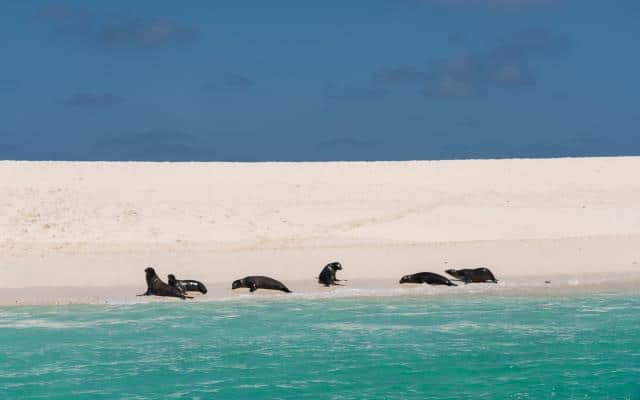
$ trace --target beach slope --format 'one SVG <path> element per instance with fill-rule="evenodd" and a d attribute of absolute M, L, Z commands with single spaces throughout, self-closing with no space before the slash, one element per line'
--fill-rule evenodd
<path fill-rule="evenodd" d="M 231 297 L 230 281 L 249 274 L 269 275 L 286 282 L 296 291 L 320 290 L 313 283 L 324 263 L 341 260 L 351 290 L 361 282 L 364 287 L 396 287 L 399 277 L 407 273 L 484 265 L 489 266 L 502 282 L 529 282 L 628 281 L 640 274 L 640 182 L 635 172 L 640 170 L 640 157 L 606 158 L 377 162 L 285 163 L 224 163 L 0 162 L 0 304 L 43 304 L 77 302 L 102 302 L 116 298 L 132 298 L 145 289 L 143 268 L 154 265 L 163 279 L 170 272 L 181 278 L 201 280 Z"/>

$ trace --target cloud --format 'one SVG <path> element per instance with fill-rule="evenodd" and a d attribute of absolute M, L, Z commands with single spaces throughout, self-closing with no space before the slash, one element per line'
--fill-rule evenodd
<path fill-rule="evenodd" d="M 85 37 L 90 37 L 94 34 L 96 22 L 96 16 L 87 9 L 76 7 L 62 3 L 55 3 L 43 7 L 38 11 L 38 16 L 52 25 L 55 33 L 61 34 L 66 36 Z"/>
<path fill-rule="evenodd" d="M 38 16 L 49 20 L 54 23 L 71 25 L 76 24 L 82 24 L 92 19 L 91 17 L 91 13 L 84 9 L 61 3 L 50 4 L 41 8 L 38 12 Z"/>
<path fill-rule="evenodd" d="M 487 50 L 464 55 L 450 56 L 434 60 L 426 66 L 411 65 L 385 70 L 373 74 L 372 79 L 375 84 L 390 87 L 407 86 L 417 88 L 427 96 L 440 97 L 468 97 L 480 95 L 495 89 L 521 89 L 533 86 L 537 83 L 537 77 L 532 66 L 534 59 L 568 48 L 567 38 L 553 35 L 543 30 L 530 30 L 516 33 Z"/>
<path fill-rule="evenodd" d="M 54 3 L 39 9 L 38 16 L 51 24 L 55 32 L 80 39 L 87 40 L 101 47 L 108 48 L 152 48 L 190 43 L 196 39 L 199 33 L 197 29 L 168 20 L 128 15 L 123 13 L 114 13 L 98 12 L 62 3 Z"/>
<path fill-rule="evenodd" d="M 512 10 L 516 10 L 528 8 L 537 7 L 559 2 L 561 0 L 417 0 L 419 4 L 450 6 L 467 6 L 484 7 L 493 9 Z"/>
<path fill-rule="evenodd" d="M 465 36 L 460 32 L 452 32 L 448 34 L 447 39 L 449 45 L 454 46 L 458 46 L 463 44 L 465 40 Z"/>
<path fill-rule="evenodd" d="M 119 135 L 97 141 L 94 150 L 94 158 L 102 160 L 156 161 L 210 161 L 215 159 L 216 153 L 206 143 L 202 143 L 196 137 L 179 132 L 169 131 L 158 131 L 153 130 L 145 132 Z"/>
<path fill-rule="evenodd" d="M 325 97 L 335 100 L 363 100 L 379 98 L 383 96 L 387 93 L 387 90 L 382 88 L 376 87 L 350 86 L 337 86 L 329 83 L 325 88 Z"/>
<path fill-rule="evenodd" d="M 481 126 L 482 125 L 481 121 L 478 120 L 473 118 L 465 117 L 467 118 L 462 118 L 455 121 L 454 122 L 454 126 L 457 128 L 477 128 Z"/>
<path fill-rule="evenodd" d="M 100 45 L 111 48 L 147 48 L 181 44 L 188 43 L 194 40 L 197 36 L 197 30 L 170 21 L 150 19 L 135 18 L 116 21 L 100 26 L 96 35 L 96 39 Z"/>
<path fill-rule="evenodd" d="M 7 131 L 0 131 L 0 160 L 84 160 L 84 154 L 78 150 L 78 142 L 70 143 L 64 134 L 57 136 L 54 142 L 48 139 L 50 135 L 47 134 L 42 136 L 36 134 L 21 132 L 18 134 Z"/>
<path fill-rule="evenodd" d="M 236 89 L 243 89 L 252 87 L 256 85 L 256 82 L 252 79 L 240 74 L 232 72 L 227 72 L 223 75 L 221 83 L 206 83 L 202 85 L 202 90 L 206 92 L 212 93 L 216 93 L 227 92 Z"/>
<path fill-rule="evenodd" d="M 100 94 L 86 93 L 79 93 L 72 96 L 65 100 L 65 104 L 70 106 L 85 107 L 105 107 L 114 106 L 122 103 L 123 99 L 119 96 L 107 93 Z"/>
<path fill-rule="evenodd" d="M 569 44 L 567 37 L 560 35 L 555 35 L 543 29 L 530 29 L 517 32 L 509 37 L 504 39 L 489 53 L 493 58 L 505 60 L 517 60 L 555 50 L 566 50 Z"/>
<path fill-rule="evenodd" d="M 310 157 L 311 160 L 335 161 L 344 160 L 370 160 L 379 159 L 381 153 L 379 143 L 373 142 L 350 136 L 344 136 L 340 137 L 335 137 L 318 143 L 314 151 Z"/>
<path fill-rule="evenodd" d="M 205 92 L 213 92 L 217 91 L 221 88 L 220 85 L 213 83 L 206 83 L 202 85 L 201 89 Z"/>
<path fill-rule="evenodd" d="M 254 86 L 255 82 L 252 80 L 242 75 L 236 73 L 230 72 L 226 72 L 224 75 L 224 79 L 223 81 L 225 86 L 230 87 L 247 87 Z"/>
<path fill-rule="evenodd" d="M 358 149 L 370 146 L 370 143 L 353 137 L 338 137 L 334 138 L 321 142 L 317 145 L 321 148 L 334 150 L 337 149 Z"/>
<path fill-rule="evenodd" d="M 477 95 L 484 92 L 481 88 L 477 87 L 472 83 L 468 81 L 450 76 L 445 76 L 440 79 L 430 84 L 425 88 L 424 93 L 431 96 L 438 97 L 468 97 Z"/>
<path fill-rule="evenodd" d="M 396 68 L 384 70 L 373 74 L 373 82 L 377 84 L 393 86 L 406 85 L 413 85 L 427 80 L 429 76 L 428 72 L 423 70 L 418 66 L 404 66 Z"/>

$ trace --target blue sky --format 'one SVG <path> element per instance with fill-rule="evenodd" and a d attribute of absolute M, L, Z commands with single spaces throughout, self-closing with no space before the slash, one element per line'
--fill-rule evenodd
<path fill-rule="evenodd" d="M 300 160 L 382 160 L 627 155 L 640 155 L 640 78 L 640 2 L 633 0 L 427 0 L 291 1 L 62 1 L 2 0 L 0 14 L 0 159 L 131 160 L 225 160 L 229 161 Z"/>

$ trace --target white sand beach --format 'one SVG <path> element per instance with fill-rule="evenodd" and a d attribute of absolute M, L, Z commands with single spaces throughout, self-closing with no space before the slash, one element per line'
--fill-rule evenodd
<path fill-rule="evenodd" d="M 588 288 L 621 285 L 632 289 L 640 287 L 640 157 L 382 162 L 280 163 L 133 163 L 111 162 L 0 162 L 0 304 L 98 303 L 141 300 L 134 295 L 145 291 L 144 268 L 153 265 L 162 278 L 172 272 L 180 278 L 201 280 L 210 287 L 209 299 L 247 295 L 231 292 L 230 281 L 248 275 L 269 275 L 286 283 L 294 292 L 343 293 L 380 288 L 401 294 L 397 280 L 404 274 L 422 271 L 444 273 L 445 269 L 488 265 L 501 282 L 493 287 L 518 292 L 523 285 L 543 285 L 547 279 L 561 287 L 584 285 Z M 320 289 L 314 280 L 324 263 L 339 259 L 345 267 L 340 276 L 350 281 L 345 288 Z"/>

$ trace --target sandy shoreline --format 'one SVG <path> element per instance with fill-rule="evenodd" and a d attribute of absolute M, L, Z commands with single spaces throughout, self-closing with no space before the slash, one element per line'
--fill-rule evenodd
<path fill-rule="evenodd" d="M 314 280 L 324 263 L 341 260 L 350 290 L 377 290 L 394 295 L 400 275 L 423 270 L 443 273 L 445 268 L 486 265 L 506 284 L 499 289 L 518 291 L 509 285 L 563 280 L 542 291 L 582 288 L 597 290 L 607 287 L 629 290 L 640 288 L 640 183 L 632 172 L 640 170 L 640 157 L 568 159 L 345 163 L 147 163 L 0 162 L 0 305 L 126 302 L 144 289 L 143 268 L 153 264 L 163 278 L 169 273 L 206 282 L 214 299 L 237 296 L 228 290 L 231 280 L 250 274 L 267 274 L 299 288 L 301 293 L 312 296 L 319 292 Z"/>
<path fill-rule="evenodd" d="M 375 298 L 404 297 L 428 299 L 448 298 L 527 297 L 563 297 L 593 295 L 639 295 L 640 273 L 632 273 L 590 274 L 581 279 L 568 275 L 556 275 L 549 281 L 522 276 L 509 278 L 496 284 L 474 284 L 452 287 L 421 285 L 401 285 L 388 280 L 350 280 L 348 286 L 327 288 L 318 286 L 312 281 L 287 281 L 288 286 L 294 291 L 290 294 L 268 291 L 259 291 L 251 294 L 246 290 L 231 291 L 230 285 L 223 283 L 208 284 L 208 295 L 192 294 L 193 299 L 184 300 L 149 296 L 135 296 L 142 290 L 139 286 L 77 287 L 54 287 L 4 288 L 0 294 L 0 306 L 29 306 L 83 304 L 104 305 L 127 305 L 163 302 L 204 302 L 268 300 L 285 301 L 354 298 Z"/>

